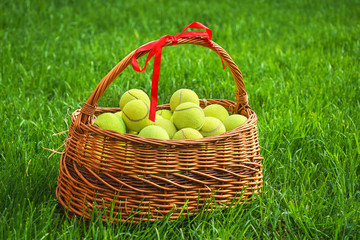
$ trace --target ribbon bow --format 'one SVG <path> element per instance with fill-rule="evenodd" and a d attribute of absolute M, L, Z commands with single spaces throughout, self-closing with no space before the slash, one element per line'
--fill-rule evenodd
<path fill-rule="evenodd" d="M 185 27 L 181 33 L 174 35 L 166 35 L 157 40 L 144 45 L 137 49 L 134 54 L 132 60 L 132 65 L 134 70 L 138 72 L 144 72 L 146 69 L 148 61 L 154 56 L 154 63 L 152 79 L 151 96 L 151 102 L 150 106 L 149 119 L 154 122 L 155 116 L 157 103 L 158 89 L 158 83 L 160 71 L 161 59 L 162 49 L 165 43 L 171 42 L 173 46 L 177 44 L 178 39 L 182 38 L 195 37 L 201 37 L 207 40 L 212 40 L 212 31 L 207 27 L 201 23 L 197 22 L 194 22 Z M 139 52 L 147 51 L 150 50 L 147 57 L 144 68 L 140 70 L 139 64 L 135 56 Z M 189 28 L 205 29 L 207 31 L 198 31 L 184 32 Z M 217 53 L 221 58 L 223 66 L 223 69 L 225 69 L 225 65 L 222 58 L 218 51 Z"/>

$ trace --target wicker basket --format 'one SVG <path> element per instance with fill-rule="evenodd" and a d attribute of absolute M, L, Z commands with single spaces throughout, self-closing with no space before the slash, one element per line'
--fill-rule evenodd
<path fill-rule="evenodd" d="M 97 107 L 96 103 L 110 84 L 130 63 L 135 51 L 131 53 L 121 61 L 103 78 L 82 108 L 72 114 L 69 132 L 64 151 L 60 160 L 60 167 L 56 193 L 59 202 L 68 213 L 90 218 L 92 211 L 103 210 L 102 217 L 104 221 L 110 213 L 117 216 L 113 221 L 136 221 L 161 219 L 171 212 L 170 219 L 175 219 L 184 214 L 196 214 L 201 207 L 206 206 L 208 211 L 214 206 L 208 203 L 210 196 L 214 203 L 224 206 L 233 200 L 243 202 L 249 199 L 253 193 L 259 193 L 262 186 L 262 168 L 256 123 L 258 118 L 248 105 L 246 92 L 241 72 L 226 51 L 214 42 L 196 37 L 178 39 L 178 44 L 192 44 L 207 47 L 221 55 L 232 74 L 237 88 L 236 97 L 237 102 L 226 100 L 207 99 L 201 100 L 201 107 L 216 103 L 225 107 L 231 114 L 240 113 L 248 117 L 248 121 L 238 128 L 216 136 L 192 140 L 162 140 L 142 137 L 130 134 L 123 134 L 113 131 L 100 129 L 92 124 L 94 116 L 106 112 L 117 112 L 120 108 L 105 108 Z M 169 109 L 169 105 L 160 105 L 157 109 Z M 136 53 L 136 58 L 143 56 L 147 51 Z M 185 205 L 187 211 L 181 211 Z M 170 42 L 163 46 L 171 46 Z"/>

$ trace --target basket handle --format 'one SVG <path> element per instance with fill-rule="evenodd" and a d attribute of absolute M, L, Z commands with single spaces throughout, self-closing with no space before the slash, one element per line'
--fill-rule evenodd
<path fill-rule="evenodd" d="M 237 90 L 236 91 L 236 100 L 235 111 L 240 113 L 251 107 L 248 104 L 248 98 L 245 87 L 241 71 L 239 69 L 235 63 L 226 51 L 216 43 L 211 40 L 206 39 L 199 37 L 187 37 L 185 38 L 181 38 L 177 40 L 177 45 L 184 44 L 192 44 L 201 46 L 206 47 L 212 50 L 220 55 L 225 63 L 227 65 L 231 72 L 235 82 Z M 137 59 L 148 53 L 151 50 L 141 51 L 136 53 L 136 50 L 129 54 L 123 59 L 102 79 L 88 99 L 80 111 L 81 115 L 76 120 L 74 125 L 79 126 L 80 122 L 85 123 L 89 122 L 91 116 L 95 113 L 96 105 L 98 101 L 104 92 L 107 88 L 113 81 L 126 67 L 132 63 L 133 55 Z M 173 42 L 166 42 L 163 46 L 165 47 L 173 45 Z"/>

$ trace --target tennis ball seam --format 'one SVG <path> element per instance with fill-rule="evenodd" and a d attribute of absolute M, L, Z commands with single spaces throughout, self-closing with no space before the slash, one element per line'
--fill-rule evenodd
<path fill-rule="evenodd" d="M 134 120 L 128 117 L 128 116 L 124 111 L 123 113 L 130 121 L 137 122 L 141 121 L 147 118 L 147 117 L 149 113 L 149 108 L 147 104 L 143 101 L 143 104 L 144 102 L 147 109 L 147 112 L 145 116 L 145 117 L 142 118 L 137 120 Z"/>
<path fill-rule="evenodd" d="M 130 90 L 128 91 L 129 95 L 130 95 L 136 99 L 139 99 L 137 97 L 130 92 Z"/>
<path fill-rule="evenodd" d="M 211 131 L 205 132 L 207 131 L 199 131 L 202 133 L 206 134 L 210 134 L 215 132 L 220 129 L 220 127 L 224 124 L 220 123 L 218 127 L 215 129 Z"/>
<path fill-rule="evenodd" d="M 187 139 L 186 135 L 185 135 L 183 130 L 180 130 L 185 140 L 186 139 Z"/>
<path fill-rule="evenodd" d="M 199 107 L 195 106 L 191 107 L 182 109 L 175 110 L 174 112 L 177 112 L 187 110 L 194 108 L 199 110 Z"/>

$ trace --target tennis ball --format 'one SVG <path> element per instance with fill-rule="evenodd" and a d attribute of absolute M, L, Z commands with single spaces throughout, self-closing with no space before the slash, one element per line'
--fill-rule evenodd
<path fill-rule="evenodd" d="M 122 111 L 117 111 L 119 112 L 113 113 L 116 115 L 122 118 Z"/>
<path fill-rule="evenodd" d="M 196 104 L 197 105 L 199 105 L 199 99 L 196 93 L 193 91 L 189 89 L 179 89 L 174 93 L 170 99 L 170 107 L 173 112 L 179 104 L 187 102 L 192 102 Z"/>
<path fill-rule="evenodd" d="M 157 126 L 159 126 L 166 130 L 166 132 L 168 133 L 170 140 L 176 132 L 177 130 L 175 126 L 170 120 L 166 119 L 157 119 L 154 124 Z"/>
<path fill-rule="evenodd" d="M 133 100 L 137 100 L 137 99 L 145 101 L 148 105 L 150 104 L 150 100 L 147 94 L 143 91 L 139 89 L 132 89 L 127 91 L 121 96 L 119 104 L 120 105 L 120 109 L 123 110 L 123 109 L 127 103 Z"/>
<path fill-rule="evenodd" d="M 145 127 L 140 131 L 138 135 L 143 137 L 147 137 L 161 139 L 169 139 L 169 136 L 165 129 L 162 128 L 162 127 L 154 125 L 150 125 Z"/>
<path fill-rule="evenodd" d="M 229 131 L 234 129 L 240 126 L 246 122 L 248 118 L 242 115 L 236 114 L 232 114 L 234 115 L 231 115 L 224 120 L 223 123 L 225 125 L 226 129 L 226 131 Z"/>
<path fill-rule="evenodd" d="M 152 124 L 152 123 L 153 122 L 148 119 L 149 115 L 149 106 L 145 101 L 141 100 L 132 100 L 126 104 L 122 112 L 122 115 L 125 123 L 128 129 L 134 131 L 138 132 L 145 127 Z"/>
<path fill-rule="evenodd" d="M 99 128 L 116 131 L 122 133 L 126 133 L 126 127 L 123 120 L 118 116 L 112 113 L 104 113 L 96 117 L 94 124 L 95 125 L 99 127 Z"/>
<path fill-rule="evenodd" d="M 194 129 L 190 128 L 183 128 L 175 133 L 172 139 L 175 140 L 193 139 L 196 139 L 203 138 L 202 134 L 198 131 Z"/>
<path fill-rule="evenodd" d="M 165 119 L 171 120 L 170 119 L 172 115 L 172 112 L 171 111 L 166 109 L 164 109 L 156 111 L 156 114 L 164 118 Z"/>
<path fill-rule="evenodd" d="M 138 132 L 130 130 L 126 133 L 136 135 L 138 134 Z"/>
<path fill-rule="evenodd" d="M 202 126 L 204 122 L 205 116 L 203 111 L 197 104 L 190 102 L 186 102 L 177 106 L 173 114 L 173 121 L 175 125 L 178 129 L 187 128 L 193 128 L 197 130 L 201 129 Z"/>
<path fill-rule="evenodd" d="M 204 137 L 213 136 L 226 132 L 226 129 L 222 122 L 218 119 L 214 117 L 205 117 L 205 120 L 203 125 L 200 131 L 201 133 Z"/>
<path fill-rule="evenodd" d="M 162 119 L 163 119 L 163 117 L 157 114 L 155 114 L 155 120 Z"/>
<path fill-rule="evenodd" d="M 213 104 L 204 108 L 203 110 L 206 117 L 213 117 L 217 118 L 221 121 L 223 121 L 227 116 L 228 118 L 229 114 L 227 110 L 222 106 L 218 104 Z"/>

